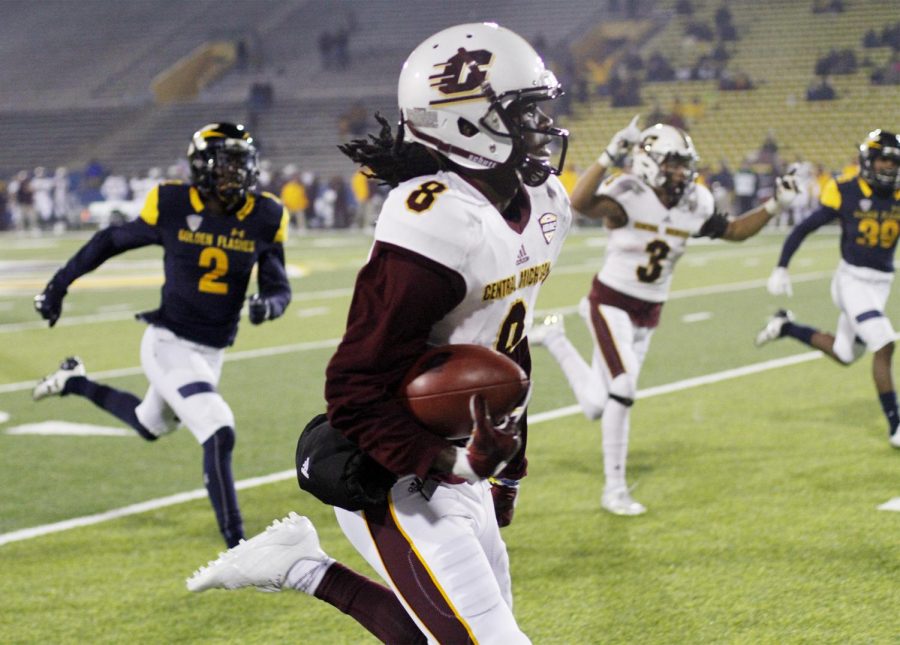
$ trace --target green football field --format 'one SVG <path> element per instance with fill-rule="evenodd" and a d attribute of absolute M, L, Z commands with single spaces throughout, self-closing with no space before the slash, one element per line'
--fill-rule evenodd
<path fill-rule="evenodd" d="M 757 349 L 752 338 L 774 309 L 788 305 L 802 321 L 832 330 L 837 316 L 829 295 L 830 276 L 838 258 L 835 233 L 823 231 L 808 239 L 793 261 L 794 297 L 771 298 L 764 287 L 784 235 L 770 232 L 743 244 L 696 242 L 682 260 L 640 380 L 640 394 L 632 416 L 629 480 L 648 514 L 624 519 L 599 510 L 602 470 L 599 423 L 583 419 L 559 369 L 543 348 L 536 348 L 529 448 L 530 476 L 523 482 L 515 522 L 503 532 L 510 552 L 517 617 L 534 643 L 746 643 L 899 643 L 898 600 L 900 514 L 877 508 L 900 494 L 900 451 L 891 450 L 870 374 L 870 356 L 845 369 L 788 339 Z M 353 620 L 319 601 L 298 593 L 263 594 L 252 590 L 187 593 L 183 580 L 223 547 L 202 485 L 201 450 L 184 428 L 154 444 L 144 442 L 83 399 L 30 401 L 34 382 L 67 355 L 79 355 L 94 378 L 142 394 L 146 386 L 137 355 L 143 327 L 132 313 L 156 306 L 161 282 L 161 251 L 154 248 L 125 253 L 71 287 L 61 322 L 51 330 L 32 311 L 31 298 L 87 237 L 0 238 L 0 643 L 374 643 Z M 238 439 L 234 466 L 248 535 L 293 510 L 311 517 L 330 556 L 370 573 L 339 531 L 330 509 L 299 491 L 292 476 L 296 435 L 310 416 L 323 410 L 323 371 L 343 329 L 353 278 L 368 253 L 367 234 L 294 236 L 287 248 L 296 298 L 283 319 L 257 327 L 245 323 L 224 367 L 221 390 L 236 414 Z M 573 234 L 542 292 L 540 311 L 563 310 L 569 335 L 587 353 L 590 341 L 575 309 L 602 257 L 604 235 L 593 229 Z M 893 301 L 887 314 L 900 322 L 900 305 Z M 55 434 L 84 427 L 93 434 Z"/>

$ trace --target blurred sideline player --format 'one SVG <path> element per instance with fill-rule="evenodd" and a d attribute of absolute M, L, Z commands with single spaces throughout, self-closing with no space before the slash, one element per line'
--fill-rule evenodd
<path fill-rule="evenodd" d="M 692 237 L 722 238 L 731 241 L 742 241 L 756 234 L 798 194 L 792 177 L 778 178 L 775 198 L 733 220 L 715 211 L 713 197 L 707 188 L 695 182 L 698 156 L 691 139 L 683 130 L 659 123 L 640 132 L 636 116 L 626 128 L 617 133 L 596 162 L 582 175 L 572 195 L 572 207 L 589 217 L 602 220 L 609 232 L 607 250 L 601 270 L 595 277 L 589 295 L 581 301 L 580 314 L 586 319 L 595 343 L 590 366 L 565 335 L 562 316 L 553 313 L 531 334 L 532 342 L 545 345 L 563 370 L 587 419 L 602 419 L 605 484 L 600 506 L 617 515 L 640 515 L 647 509 L 632 498 L 625 480 L 631 410 L 637 391 L 638 377 L 670 288 L 674 269 Z M 606 171 L 633 148 L 632 168 L 602 181 Z"/>
<path fill-rule="evenodd" d="M 787 266 L 807 235 L 836 219 L 841 227 L 841 259 L 831 284 L 832 300 L 840 311 L 835 335 L 794 322 L 793 314 L 787 310 L 778 311 L 756 338 L 757 347 L 787 335 L 821 351 L 843 365 L 849 365 L 861 357 L 867 349 L 873 352 L 872 375 L 887 422 L 891 446 L 900 448 L 898 403 L 892 372 L 895 331 L 884 311 L 894 277 L 894 258 L 900 227 L 900 136 L 883 130 L 874 130 L 859 147 L 860 175 L 831 181 L 823 189 L 818 209 L 794 228 L 785 240 L 778 263 L 768 281 L 768 291 L 774 295 L 793 295 Z"/>
<path fill-rule="evenodd" d="M 195 592 L 214 587 L 292 588 L 314 595 L 350 614 L 378 638 L 390 643 L 529 643 L 513 616 L 508 554 L 498 526 L 511 520 L 517 480 L 525 475 L 525 425 L 494 426 L 479 395 L 470 401 L 474 431 L 466 446 L 458 446 L 423 429 L 393 396 L 407 370 L 429 345 L 473 343 L 491 347 L 513 358 L 530 373 L 530 354 L 526 340 L 539 288 L 555 261 L 571 223 L 570 201 L 557 177 L 562 161 L 553 166 L 550 146 L 557 141 L 564 156 L 567 132 L 554 128 L 542 105 L 560 95 L 560 86 L 534 49 L 518 35 L 494 24 L 467 24 L 446 29 L 427 39 L 406 60 L 399 81 L 400 128 L 396 140 L 384 118 L 380 134 L 342 146 L 346 154 L 393 188 L 381 209 L 368 262 L 358 274 L 345 335 L 327 370 L 326 394 L 329 422 L 399 478 L 385 502 L 358 513 L 336 508 L 339 524 L 349 540 L 389 586 L 385 587 L 356 574 L 323 554 L 308 519 L 291 515 L 194 574 L 187 586 Z M 492 500 L 491 476 L 499 476 L 496 501 Z"/>
<path fill-rule="evenodd" d="M 64 359 L 59 370 L 40 381 L 32 393 L 36 401 L 55 394 L 83 396 L 136 430 L 145 439 L 151 442 L 185 424 L 203 448 L 203 478 L 222 534 L 228 547 L 237 544 L 244 535 L 231 468 L 235 435 L 233 411 L 217 390 L 225 349 L 234 342 L 252 268 L 257 264 L 259 293 L 249 299 L 249 319 L 254 325 L 279 317 L 291 301 L 291 292 L 285 269 L 283 245 L 287 232 L 288 213 L 272 194 L 254 192 L 258 171 L 257 145 L 242 125 L 216 122 L 194 133 L 188 151 L 192 183 L 166 182 L 151 190 L 137 220 L 97 232 L 53 277 L 35 300 L 35 309 L 53 326 L 61 314 L 63 299 L 70 284 L 114 256 L 127 250 L 152 245 L 164 247 L 164 278 L 159 309 L 137 315 L 148 325 L 141 342 L 141 363 L 150 385 L 144 398 L 89 380 L 79 358 Z"/>

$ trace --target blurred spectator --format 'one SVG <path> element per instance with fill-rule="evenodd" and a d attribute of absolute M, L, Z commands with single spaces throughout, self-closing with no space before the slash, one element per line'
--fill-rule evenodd
<path fill-rule="evenodd" d="M 338 128 L 341 135 L 346 136 L 352 135 L 358 137 L 365 136 L 367 124 L 368 112 L 365 106 L 362 102 L 358 101 L 351 106 L 347 111 L 340 115 L 338 123 Z"/>
<path fill-rule="evenodd" d="M 670 81 L 675 79 L 675 71 L 669 62 L 667 57 L 663 56 L 659 51 L 654 51 L 650 56 L 647 63 L 645 76 L 645 80 L 649 82 L 663 82 Z"/>
<path fill-rule="evenodd" d="M 10 185 L 10 191 L 13 197 L 14 213 L 16 216 L 18 228 L 31 231 L 37 231 L 39 226 L 38 215 L 34 203 L 34 198 L 30 173 L 22 169 Z"/>
<path fill-rule="evenodd" d="M 735 214 L 734 203 L 734 178 L 726 159 L 721 159 L 718 171 L 709 177 L 709 186 L 714 198 L 716 209 L 724 213 L 731 214 Z"/>
<path fill-rule="evenodd" d="M 757 190 L 758 178 L 749 161 L 746 158 L 739 169 L 735 172 L 733 177 L 734 183 L 734 191 L 737 202 L 737 212 L 742 213 L 751 209 L 754 205 Z"/>
<path fill-rule="evenodd" d="M 819 58 L 815 64 L 814 71 L 817 76 L 824 76 L 834 74 L 844 75 L 857 73 L 858 65 L 855 52 L 850 48 L 846 48 L 839 50 L 832 48 L 827 54 Z"/>
<path fill-rule="evenodd" d="M 571 162 L 567 162 L 559 176 L 560 181 L 566 190 L 567 194 L 571 195 L 578 178 L 578 173 L 576 165 Z"/>
<path fill-rule="evenodd" d="M 722 72 L 718 86 L 720 90 L 733 90 L 738 91 L 747 90 L 751 90 L 755 88 L 754 84 L 748 73 L 741 70 L 732 71 L 726 70 Z"/>
<path fill-rule="evenodd" d="M 694 10 L 693 3 L 689 0 L 677 0 L 675 7 L 675 11 L 677 15 L 688 16 L 693 16 Z"/>
<path fill-rule="evenodd" d="M 806 101 L 821 101 L 832 100 L 836 98 L 836 93 L 833 87 L 828 82 L 827 77 L 823 76 L 819 81 L 813 80 L 807 89 L 806 96 Z"/>
<path fill-rule="evenodd" d="M 813 13 L 842 13 L 844 10 L 844 5 L 842 0 L 813 0 L 811 9 Z"/>
<path fill-rule="evenodd" d="M 280 198 L 289 214 L 292 227 L 296 229 L 301 227 L 305 222 L 304 214 L 309 205 L 309 200 L 304 186 L 297 168 L 292 163 L 281 170 L 286 180 L 282 186 L 280 192 Z"/>
<path fill-rule="evenodd" d="M 900 84 L 900 49 L 894 49 L 891 55 L 891 59 L 882 67 L 878 68 L 872 72 L 870 79 L 873 84 L 880 85 L 893 85 Z"/>
<path fill-rule="evenodd" d="M 757 153 L 756 158 L 756 162 L 773 166 L 780 166 L 780 162 L 778 154 L 779 150 L 779 146 L 776 139 L 774 131 L 770 128 Z"/>
<path fill-rule="evenodd" d="M 39 228 L 45 230 L 51 227 L 53 220 L 53 189 L 54 185 L 53 178 L 49 176 L 43 166 L 37 166 L 34 171 L 31 183 L 34 207 L 37 213 Z"/>
<path fill-rule="evenodd" d="M 716 11 L 714 17 L 714 21 L 716 28 L 716 32 L 719 38 L 723 41 L 733 41 L 737 40 L 737 31 L 732 22 L 732 15 L 730 10 L 726 4 L 722 4 Z"/>
<path fill-rule="evenodd" d="M 9 209 L 8 183 L 2 179 L 0 179 L 0 231 L 4 231 L 11 230 L 13 227 L 12 215 Z"/>
<path fill-rule="evenodd" d="M 335 176 L 329 181 L 328 192 L 334 193 L 333 211 L 331 227 L 341 229 L 348 228 L 355 222 L 358 205 L 353 192 L 350 186 L 343 176 Z"/>

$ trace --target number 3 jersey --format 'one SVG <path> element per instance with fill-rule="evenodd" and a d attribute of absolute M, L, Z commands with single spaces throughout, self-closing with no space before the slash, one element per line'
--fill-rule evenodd
<path fill-rule="evenodd" d="M 665 207 L 652 189 L 639 179 L 627 172 L 607 178 L 597 191 L 597 195 L 609 197 L 623 208 L 627 216 L 627 223 L 619 228 L 609 229 L 607 247 L 603 265 L 597 276 L 600 282 L 622 293 L 648 302 L 661 303 L 667 300 L 675 265 L 686 249 L 689 238 L 697 235 L 704 224 L 714 213 L 713 197 L 707 188 L 698 184 L 692 185 L 676 206 L 670 209 Z"/>
<path fill-rule="evenodd" d="M 260 292 L 269 299 L 273 317 L 279 316 L 290 301 L 291 293 L 284 265 L 283 243 L 287 233 L 288 215 L 278 199 L 266 194 L 250 194 L 241 209 L 230 215 L 213 215 L 206 212 L 198 191 L 190 185 L 172 182 L 161 184 L 150 192 L 138 219 L 120 226 L 107 228 L 96 233 L 54 276 L 53 281 L 64 289 L 80 276 L 97 268 L 107 259 L 127 250 L 155 244 L 164 248 L 164 281 L 159 309 L 139 315 L 143 320 L 169 329 L 182 338 L 213 347 L 225 347 L 233 343 L 252 270 L 257 262 Z"/>
<path fill-rule="evenodd" d="M 509 210 L 518 209 L 520 220 L 505 219 L 476 188 L 454 173 L 442 173 L 430 176 L 418 177 L 399 186 L 389 194 L 376 227 L 376 242 L 388 243 L 420 254 L 458 273 L 465 280 L 465 294 L 462 301 L 431 329 L 431 344 L 474 343 L 490 347 L 510 354 L 530 329 L 539 288 L 548 276 L 571 225 L 571 211 L 565 190 L 555 176 L 537 188 L 524 187 Z"/>

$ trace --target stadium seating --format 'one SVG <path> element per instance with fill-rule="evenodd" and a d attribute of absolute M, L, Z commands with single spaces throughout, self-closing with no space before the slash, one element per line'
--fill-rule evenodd
<path fill-rule="evenodd" d="M 728 45 L 735 52 L 727 67 L 746 71 L 758 87 L 749 91 L 719 91 L 715 81 L 679 81 L 643 84 L 642 90 L 643 106 L 613 109 L 601 98 L 579 108 L 569 126 L 577 135 L 572 144 L 572 158 L 581 168 L 591 162 L 608 138 L 638 111 L 646 115 L 656 102 L 666 111 L 676 97 L 685 102 L 698 95 L 705 107 L 704 116 L 688 126 L 704 162 L 714 166 L 724 158 L 735 168 L 747 154 L 756 151 L 771 130 L 779 144 L 781 156 L 789 162 L 799 157 L 824 164 L 827 169 L 840 170 L 854 155 L 855 145 L 874 127 L 896 127 L 900 86 L 873 86 L 867 78 L 871 70 L 863 67 L 856 74 L 831 76 L 828 80 L 838 93 L 835 101 L 806 102 L 805 91 L 813 79 L 816 59 L 832 49 L 853 48 L 860 59 L 868 54 L 876 65 L 884 62 L 890 54 L 887 48 L 863 50 L 861 43 L 864 33 L 871 28 L 877 29 L 897 19 L 896 4 L 858 1 L 846 3 L 844 14 L 813 14 L 810 2 L 764 0 L 756 2 L 728 3 L 741 39 Z M 699 3 L 693 19 L 673 14 L 674 0 L 660 3 L 660 11 L 670 10 L 671 21 L 641 48 L 645 54 L 659 49 L 676 68 L 693 63 L 702 47 L 688 45 L 683 30 L 689 20 L 710 20 L 719 2 Z"/>

